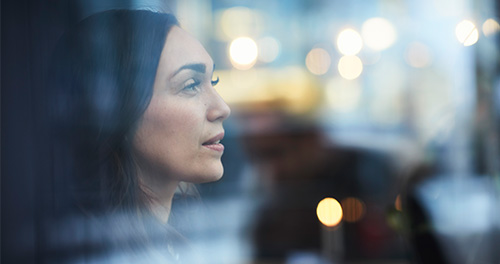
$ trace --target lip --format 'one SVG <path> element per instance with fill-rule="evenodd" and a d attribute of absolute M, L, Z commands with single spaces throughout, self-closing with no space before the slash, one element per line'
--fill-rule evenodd
<path fill-rule="evenodd" d="M 220 143 L 214 143 L 221 140 L 224 138 L 224 132 L 222 132 L 213 137 L 203 143 L 202 142 L 202 146 L 215 151 L 219 152 L 223 152 L 224 150 L 224 145 L 219 142 Z"/>

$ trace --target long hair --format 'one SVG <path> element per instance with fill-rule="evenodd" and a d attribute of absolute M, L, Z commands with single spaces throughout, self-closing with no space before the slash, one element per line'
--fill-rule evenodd
<path fill-rule="evenodd" d="M 54 90 L 52 109 L 54 120 L 54 130 L 57 140 L 56 151 L 68 151 L 72 153 L 57 153 L 58 158 L 65 158 L 64 164 L 55 164 L 55 168 L 63 168 L 65 176 L 73 178 L 77 182 L 69 182 L 72 188 L 70 192 L 86 196 L 77 198 L 82 206 L 99 207 L 103 209 L 136 208 L 144 202 L 136 175 L 131 153 L 131 144 L 137 125 L 152 98 L 152 90 L 161 53 L 169 30 L 177 21 L 173 15 L 141 10 L 113 10 L 92 15 L 65 33 L 57 45 L 50 77 L 51 81 L 50 88 Z"/>
<path fill-rule="evenodd" d="M 93 215 L 110 214 L 125 215 L 132 227 L 139 230 L 149 228 L 140 220 L 142 214 L 147 214 L 149 197 L 141 188 L 132 154 L 132 142 L 137 126 L 151 99 L 158 64 L 169 30 L 178 23 L 174 15 L 141 10 L 112 10 L 93 15 L 85 19 L 70 29 L 64 34 L 56 46 L 49 77 L 48 89 L 50 93 L 49 111 L 52 117 L 53 172 L 52 197 L 50 203 L 56 213 L 67 214 L 75 210 Z M 142 227 L 137 227 L 136 223 L 142 222 Z"/>

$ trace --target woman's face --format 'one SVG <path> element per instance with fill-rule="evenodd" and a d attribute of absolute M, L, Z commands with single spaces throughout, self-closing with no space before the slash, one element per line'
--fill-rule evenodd
<path fill-rule="evenodd" d="M 221 158 L 225 147 L 218 142 L 224 137 L 223 121 L 230 115 L 230 109 L 214 88 L 212 76 L 214 64 L 210 56 L 199 42 L 179 27 L 173 27 L 170 31 L 163 49 L 158 67 L 151 101 L 141 120 L 133 142 L 134 154 L 138 162 L 141 174 L 158 183 L 166 179 L 173 181 L 200 182 L 219 180 L 223 173 Z"/>

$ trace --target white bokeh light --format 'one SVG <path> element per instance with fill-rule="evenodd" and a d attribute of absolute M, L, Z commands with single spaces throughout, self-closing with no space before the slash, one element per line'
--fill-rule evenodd
<path fill-rule="evenodd" d="M 464 20 L 457 24 L 457 25 L 455 29 L 455 33 L 458 40 L 461 43 L 465 46 L 469 46 L 473 45 L 478 41 L 479 35 L 478 29 L 476 27 L 473 22 L 472 22 L 468 20 Z"/>
<path fill-rule="evenodd" d="M 362 72 L 363 70 L 363 66 L 362 62 L 360 58 L 356 56 L 343 56 L 339 61 L 338 66 L 338 70 L 340 75 L 344 78 L 348 80 L 352 80 L 358 78 Z"/>
<path fill-rule="evenodd" d="M 363 23 L 362 30 L 362 35 L 365 45 L 371 49 L 379 51 L 386 49 L 394 44 L 396 40 L 396 31 L 391 23 L 387 20 L 383 18 L 372 18 Z"/>
<path fill-rule="evenodd" d="M 495 34 L 500 31 L 500 27 L 499 23 L 495 20 L 491 18 L 485 21 L 482 26 L 483 34 L 486 36 L 490 36 Z"/>
<path fill-rule="evenodd" d="M 229 52 L 230 57 L 232 65 L 236 68 L 242 70 L 250 69 L 255 63 L 258 55 L 257 45 L 254 40 L 248 37 L 241 37 L 232 41 L 230 45 Z"/>
<path fill-rule="evenodd" d="M 340 32 L 338 36 L 337 37 L 337 42 L 336 40 L 338 50 L 344 55 L 355 55 L 359 53 L 363 45 L 363 42 L 361 37 L 359 33 L 353 29 L 349 28 Z"/>

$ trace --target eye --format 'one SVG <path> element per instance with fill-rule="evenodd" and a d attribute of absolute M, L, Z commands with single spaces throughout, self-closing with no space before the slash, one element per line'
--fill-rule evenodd
<path fill-rule="evenodd" d="M 218 75 L 216 79 L 211 81 L 212 86 L 216 86 L 219 82 L 219 78 Z"/>
<path fill-rule="evenodd" d="M 201 83 L 199 80 L 193 79 L 189 79 L 184 85 L 184 86 L 182 89 L 183 92 L 192 93 L 196 93 L 199 88 L 199 87 Z"/>

